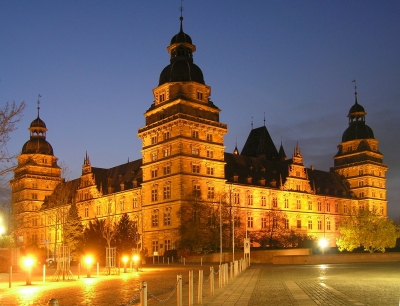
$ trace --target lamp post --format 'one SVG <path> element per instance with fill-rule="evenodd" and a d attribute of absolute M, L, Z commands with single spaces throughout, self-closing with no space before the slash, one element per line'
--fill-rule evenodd
<path fill-rule="evenodd" d="M 135 254 L 136 255 L 133 255 L 132 259 L 134 263 L 134 266 L 137 272 L 138 272 L 138 268 L 139 260 L 140 259 L 139 255 Z"/>
<path fill-rule="evenodd" d="M 27 273 L 26 278 L 26 285 L 31 285 L 31 279 L 32 267 L 35 261 L 33 257 L 28 255 L 24 258 L 23 263 Z"/>
<path fill-rule="evenodd" d="M 91 276 L 91 268 L 93 261 L 93 257 L 91 256 L 86 256 L 85 259 L 85 261 L 87 269 L 87 278 L 90 278 Z"/>
<path fill-rule="evenodd" d="M 124 255 L 122 259 L 124 266 L 124 273 L 127 273 L 127 266 L 126 266 L 128 259 L 128 258 L 125 254 L 125 257 Z"/>
<path fill-rule="evenodd" d="M 320 247 L 322 251 L 322 254 L 324 254 L 324 250 L 328 245 L 328 240 L 325 238 L 320 238 L 319 242 L 318 243 L 318 244 Z"/>

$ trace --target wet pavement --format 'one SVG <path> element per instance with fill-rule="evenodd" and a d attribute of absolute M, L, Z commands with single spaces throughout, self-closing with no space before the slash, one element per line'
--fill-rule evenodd
<path fill-rule="evenodd" d="M 262 265 L 254 264 L 222 288 L 218 290 L 218 275 L 215 275 L 215 294 L 210 296 L 209 273 L 209 265 L 147 265 L 139 272 L 123 273 L 123 268 L 120 275 L 102 275 L 102 267 L 98 277 L 94 268 L 91 279 L 86 277 L 86 270 L 82 270 L 80 278 L 77 277 L 77 267 L 71 267 L 75 280 L 51 282 L 56 268 L 47 269 L 46 283 L 43 283 L 42 268 L 37 267 L 32 276 L 32 285 L 26 285 L 26 272 L 13 273 L 13 285 L 9 288 L 8 273 L 0 273 L 0 305 L 46 305 L 51 298 L 57 298 L 60 306 L 67 305 L 139 305 L 138 294 L 141 282 L 146 281 L 148 286 L 149 306 L 160 305 L 176 306 L 176 293 L 175 289 L 177 274 L 181 274 L 183 278 L 183 305 L 188 305 L 188 270 L 194 270 L 194 305 L 197 305 L 198 291 L 198 270 L 202 269 L 204 273 L 203 294 L 203 305 L 302 305 L 399 305 L 400 293 L 400 262 L 390 263 L 366 263 L 315 265 Z M 216 270 L 218 266 L 213 265 Z"/>

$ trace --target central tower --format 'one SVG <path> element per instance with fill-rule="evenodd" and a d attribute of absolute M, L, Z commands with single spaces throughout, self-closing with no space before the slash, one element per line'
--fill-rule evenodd
<path fill-rule="evenodd" d="M 175 248 L 179 233 L 181 204 L 193 200 L 193 195 L 212 202 L 217 202 L 217 195 L 223 190 L 225 182 L 224 175 L 224 143 L 223 138 L 227 131 L 227 125 L 219 122 L 220 109 L 210 100 L 211 88 L 205 84 L 202 71 L 193 61 L 193 53 L 197 50 L 189 35 L 183 32 L 182 17 L 180 17 L 180 31 L 172 39 L 167 49 L 170 56 L 170 64 L 163 69 L 160 75 L 158 87 L 153 90 L 154 102 L 145 113 L 146 125 L 138 130 L 138 137 L 142 139 L 143 182 L 142 186 L 143 198 L 143 222 L 144 244 L 148 249 L 150 255 L 161 255 L 168 249 Z"/>

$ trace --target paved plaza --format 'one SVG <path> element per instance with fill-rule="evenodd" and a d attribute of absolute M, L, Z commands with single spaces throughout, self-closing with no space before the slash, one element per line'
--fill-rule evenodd
<path fill-rule="evenodd" d="M 79 280 L 77 276 L 77 267 L 72 268 L 76 280 L 52 282 L 54 268 L 48 269 L 45 284 L 43 280 L 40 266 L 33 273 L 31 286 L 26 286 L 26 276 L 24 272 L 13 273 L 13 288 L 9 288 L 7 273 L 0 273 L 0 305 L 47 305 L 49 298 L 57 298 L 60 306 L 79 305 L 138 305 L 139 301 L 137 297 L 141 281 L 147 281 L 149 296 L 148 306 L 163 305 L 172 306 L 176 305 L 176 294 L 175 289 L 177 273 L 183 276 L 183 305 L 188 305 L 188 270 L 194 270 L 194 305 L 197 305 L 197 276 L 200 269 L 204 270 L 203 299 L 203 306 L 216 305 L 314 305 L 399 305 L 400 293 L 400 263 L 367 263 L 312 265 L 280 265 L 254 264 L 222 288 L 218 289 L 218 277 L 215 278 L 215 295 L 210 295 L 209 275 L 210 265 L 147 265 L 139 272 L 122 273 L 118 275 L 103 275 L 101 270 L 98 277 L 93 270 L 91 279 L 86 277 L 86 271 L 82 270 Z M 216 270 L 219 265 L 212 265 Z"/>

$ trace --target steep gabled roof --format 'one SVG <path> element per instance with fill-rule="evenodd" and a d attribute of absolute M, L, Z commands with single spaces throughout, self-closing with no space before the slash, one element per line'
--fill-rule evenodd
<path fill-rule="evenodd" d="M 257 157 L 261 159 L 272 160 L 278 160 L 278 152 L 266 127 L 264 126 L 251 130 L 251 131 L 241 152 L 241 156 L 242 155 L 253 157 Z"/>

